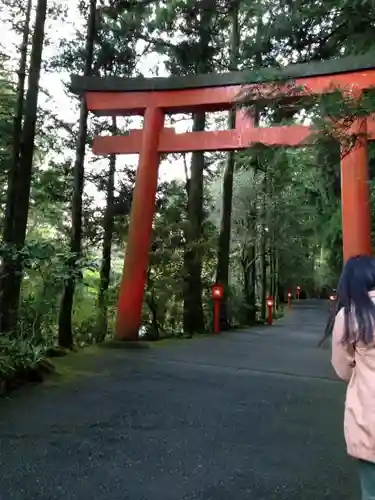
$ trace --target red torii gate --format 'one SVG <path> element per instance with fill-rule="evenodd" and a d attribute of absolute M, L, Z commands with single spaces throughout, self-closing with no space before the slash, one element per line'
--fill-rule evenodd
<path fill-rule="evenodd" d="M 94 138 L 93 151 L 98 155 L 121 154 L 140 154 L 133 199 L 129 232 L 119 297 L 116 330 L 117 340 L 136 340 L 141 322 L 142 305 L 148 266 L 158 177 L 159 158 L 161 153 L 204 151 L 222 151 L 246 149 L 253 143 L 262 143 L 269 146 L 285 146 L 296 147 L 305 144 L 311 133 L 310 127 L 300 125 L 257 127 L 241 111 L 237 112 L 234 130 L 191 132 L 176 134 L 173 129 L 164 128 L 164 118 L 165 114 L 190 113 L 197 111 L 224 111 L 232 108 L 244 86 L 259 85 L 259 72 L 236 72 L 219 75 L 212 74 L 187 77 L 157 78 L 150 79 L 109 77 L 105 78 L 73 76 L 71 86 L 72 92 L 84 94 L 89 111 L 102 116 L 144 116 L 143 130 L 133 130 L 122 136 L 100 136 Z M 357 118 L 350 130 L 350 135 L 355 134 L 357 139 L 354 147 L 341 158 L 341 184 L 343 245 L 344 259 L 357 254 L 372 254 L 367 139 L 375 139 L 375 122 L 371 119 Z M 280 70 L 263 70 L 261 74 L 266 82 L 273 77 L 294 80 L 296 88 L 301 89 L 299 96 L 328 93 L 337 88 L 347 90 L 355 87 L 356 95 L 375 85 L 375 67 L 373 54 L 310 64 L 292 65 Z"/>

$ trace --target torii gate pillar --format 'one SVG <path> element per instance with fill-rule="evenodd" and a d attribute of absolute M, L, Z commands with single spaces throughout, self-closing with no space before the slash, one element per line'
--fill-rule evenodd
<path fill-rule="evenodd" d="M 157 188 L 159 164 L 159 157 L 158 146 L 160 134 L 164 126 L 164 112 L 159 108 L 152 107 L 145 109 L 144 122 L 140 153 L 132 204 L 127 247 L 118 301 L 118 310 L 116 324 L 116 340 L 137 340 L 139 336 L 139 330 L 141 322 L 144 291 L 146 282 L 152 233 L 152 228 Z"/>
<path fill-rule="evenodd" d="M 342 150 L 341 169 L 341 193 L 342 215 L 342 232 L 344 261 L 346 261 L 351 257 L 358 255 L 372 255 L 371 230 L 371 215 L 369 181 L 368 141 L 367 136 L 367 122 L 366 118 L 361 118 L 356 120 L 351 128 L 351 132 L 355 138 L 355 143 L 348 151 Z"/>

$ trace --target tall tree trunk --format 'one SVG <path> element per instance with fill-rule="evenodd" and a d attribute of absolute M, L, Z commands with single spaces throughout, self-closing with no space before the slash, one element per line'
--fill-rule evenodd
<path fill-rule="evenodd" d="M 3 239 L 4 243 L 11 243 L 12 239 L 14 216 L 17 194 L 17 182 L 19 171 L 19 162 L 21 143 L 22 129 L 24 110 L 25 89 L 27 60 L 27 51 L 30 33 L 30 21 L 32 4 L 32 0 L 28 0 L 25 12 L 25 17 L 22 35 L 22 40 L 20 48 L 20 57 L 18 71 L 18 79 L 15 111 L 13 129 L 13 135 L 12 154 L 11 167 L 8 176 L 8 183 L 7 198 L 4 222 Z"/>
<path fill-rule="evenodd" d="M 100 281 L 98 299 L 98 313 L 97 336 L 97 342 L 103 342 L 108 332 L 108 290 L 110 282 L 111 258 L 112 243 L 114 222 L 113 210 L 114 200 L 114 192 L 116 165 L 116 155 L 111 155 L 109 161 L 109 167 L 107 183 L 107 187 L 106 206 L 103 224 L 104 233 L 103 238 L 102 259 L 100 273 Z M 116 117 L 113 117 L 111 131 L 112 135 L 117 135 L 117 128 Z"/>
<path fill-rule="evenodd" d="M 188 186 L 188 222 L 186 232 L 186 245 L 184 255 L 184 286 L 183 293 L 184 303 L 183 318 L 184 332 L 190 334 L 204 332 L 205 326 L 202 302 L 202 247 L 200 243 L 202 233 L 203 211 L 203 175 L 205 164 L 204 152 L 193 152 L 191 160 L 191 174 Z M 195 66 L 197 73 L 206 73 L 210 71 L 211 56 L 210 45 L 211 40 L 210 29 L 212 25 L 212 14 L 215 10 L 215 0 L 204 0 L 196 6 L 196 15 L 200 16 L 199 35 L 199 51 Z M 193 131 L 204 131 L 206 119 L 204 112 L 197 112 L 193 117 Z"/>
<path fill-rule="evenodd" d="M 74 168 L 72 211 L 72 221 L 70 249 L 72 255 L 70 265 L 70 277 L 66 280 L 60 307 L 58 333 L 58 338 L 59 346 L 69 348 L 73 346 L 72 316 L 73 302 L 75 289 L 78 260 L 81 256 L 82 224 L 82 202 L 84 186 L 84 169 L 85 151 L 87 136 L 87 118 L 88 114 L 85 101 L 82 97 L 80 108 L 79 127 Z M 94 41 L 96 24 L 96 0 L 90 0 L 89 13 L 87 26 L 86 49 L 86 57 L 84 71 L 84 76 L 90 76 L 92 69 Z"/>
<path fill-rule="evenodd" d="M 258 196 L 256 193 L 254 198 L 252 201 L 250 213 L 249 230 L 253 240 L 248 250 L 249 260 L 249 267 L 248 271 L 249 275 L 248 284 L 248 290 L 246 296 L 246 300 L 248 311 L 248 320 L 249 324 L 255 324 L 257 321 L 257 263 L 257 239 L 258 201 Z M 258 172 L 258 159 L 254 157 L 254 161 L 251 166 L 253 170 L 253 182 L 256 184 Z M 259 113 L 255 106 L 253 111 L 253 115 L 252 117 L 255 127 L 259 125 Z"/>
<path fill-rule="evenodd" d="M 218 251 L 218 258 L 216 276 L 216 282 L 222 284 L 225 290 L 224 299 L 221 303 L 220 316 L 220 326 L 222 330 L 230 328 L 230 319 L 228 316 L 228 309 L 227 305 L 229 290 L 229 269 L 230 251 L 231 229 L 232 202 L 233 194 L 233 177 L 235 165 L 235 151 L 230 151 L 227 155 L 226 165 L 223 180 L 223 188 L 221 218 L 221 224 L 219 236 Z M 230 12 L 232 28 L 231 39 L 231 51 L 230 70 L 236 70 L 238 62 L 240 43 L 239 16 L 239 0 L 236 0 L 232 3 Z M 228 128 L 231 129 L 235 128 L 235 110 L 230 110 L 228 120 Z"/>
<path fill-rule="evenodd" d="M 273 297 L 273 308 L 275 312 L 277 308 L 278 300 L 276 294 L 276 281 L 277 273 L 276 266 L 275 251 L 273 239 L 271 239 L 269 250 L 269 273 L 268 277 L 269 279 L 269 286 L 268 284 L 269 295 Z"/>
<path fill-rule="evenodd" d="M 276 245 L 275 230 L 272 220 L 269 226 L 270 226 L 269 239 L 269 261 L 270 265 L 269 270 L 269 293 L 273 298 L 274 310 L 275 312 L 278 306 L 277 289 L 277 272 Z M 268 191 L 270 198 L 271 205 L 273 206 L 274 202 L 275 194 L 275 186 L 274 179 L 272 175 L 272 172 L 268 172 Z"/>
<path fill-rule="evenodd" d="M 256 292 L 257 273 L 256 272 L 256 247 L 254 243 L 249 250 L 250 259 L 251 259 L 249 266 L 249 272 L 250 276 L 249 280 L 248 301 L 248 321 L 250 325 L 256 324 L 257 320 Z M 254 210 L 255 215 L 254 218 L 254 236 L 256 233 L 256 210 Z"/>
<path fill-rule="evenodd" d="M 193 152 L 191 162 L 191 174 L 188 186 L 188 221 L 186 231 L 186 246 L 184 254 L 184 310 L 183 315 L 184 331 L 189 334 L 200 333 L 204 332 L 204 319 L 202 303 L 202 283 L 201 279 L 202 263 L 202 251 L 200 248 L 200 241 L 202 233 L 203 209 L 203 173 L 205 164 L 204 153 L 200 152 Z M 193 131 L 203 131 L 205 128 L 205 112 L 194 114 L 193 123 Z"/>
<path fill-rule="evenodd" d="M 274 286 L 273 291 L 273 295 L 275 298 L 275 305 L 276 309 L 278 309 L 280 305 L 280 301 L 278 292 L 279 288 L 279 263 L 278 252 L 276 247 L 275 240 L 274 241 L 273 255 L 274 261 L 274 277 L 273 284 Z"/>
<path fill-rule="evenodd" d="M 264 219 L 265 215 L 265 205 L 266 201 L 264 197 L 264 189 L 262 189 L 262 193 L 260 217 L 262 232 L 260 236 L 260 285 L 260 320 L 264 321 L 266 317 L 266 284 L 267 286 L 266 277 L 266 244 L 265 223 Z M 259 69 L 262 67 L 263 61 L 260 42 L 262 37 L 261 33 L 263 25 L 262 19 L 263 11 L 261 4 L 262 0 L 258 0 L 255 6 L 256 8 L 257 21 L 256 38 L 256 43 L 257 51 L 255 55 L 255 69 Z M 260 113 L 259 108 L 255 103 L 254 112 L 254 126 L 258 128 L 260 120 Z M 254 167 L 254 173 L 256 176 L 261 168 L 259 158 L 255 158 Z M 267 177 L 266 172 L 264 172 L 264 187 Z M 255 263 L 255 274 L 257 267 Z M 258 224 L 254 221 L 255 227 Z M 258 211 L 256 211 L 256 212 L 258 216 Z M 255 281 L 255 287 L 256 285 L 256 279 Z"/>
<path fill-rule="evenodd" d="M 11 192 L 8 207 L 7 221 L 5 230 L 8 242 L 14 245 L 14 249 L 19 252 L 24 245 L 26 236 L 29 207 L 36 125 L 40 76 L 44 37 L 47 6 L 47 0 L 37 0 L 36 13 L 31 52 L 27 91 L 24 106 L 24 122 L 22 127 L 23 102 L 22 94 L 24 83 L 21 76 L 21 87 L 17 101 L 18 106 L 14 132 L 19 132 L 19 127 L 22 128 L 21 140 L 14 145 L 14 163 L 12 167 L 14 171 L 14 178 L 8 188 Z M 20 298 L 22 277 L 22 262 L 18 256 L 13 262 L 9 262 L 4 266 L 2 284 L 0 309 L 2 313 L 1 324 L 1 331 L 13 330 L 17 322 Z M 22 51 L 27 51 L 27 40 L 28 36 L 26 24 L 29 13 L 26 12 L 25 29 L 23 40 L 26 44 L 26 48 L 22 47 Z M 24 67 L 20 65 L 20 74 Z M 23 175 L 18 175 L 18 171 Z"/>
<path fill-rule="evenodd" d="M 248 250 L 247 254 L 247 258 L 242 262 L 243 272 L 243 294 L 246 304 L 246 323 L 253 326 L 256 322 L 256 292 L 255 294 L 256 286 L 256 250 L 254 245 L 251 245 Z"/>
<path fill-rule="evenodd" d="M 267 185 L 267 167 L 265 163 L 263 176 L 262 189 L 261 227 L 260 250 L 260 270 L 261 274 L 260 295 L 261 293 L 260 300 L 261 305 L 260 316 L 262 321 L 266 321 L 267 308 L 266 304 L 267 300 L 267 235 L 267 192 L 268 194 Z"/>

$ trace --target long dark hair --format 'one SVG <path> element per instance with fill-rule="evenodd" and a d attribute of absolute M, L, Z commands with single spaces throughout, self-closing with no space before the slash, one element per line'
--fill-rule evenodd
<path fill-rule="evenodd" d="M 342 339 L 344 343 L 354 343 L 359 341 L 368 344 L 372 343 L 374 339 L 375 321 L 375 305 L 369 296 L 369 292 L 375 289 L 375 258 L 368 256 L 356 256 L 349 258 L 344 267 L 339 282 L 337 290 L 337 299 L 334 310 L 331 314 L 328 320 L 324 336 L 321 345 L 332 333 L 336 315 L 343 307 L 345 316 L 345 331 Z"/>

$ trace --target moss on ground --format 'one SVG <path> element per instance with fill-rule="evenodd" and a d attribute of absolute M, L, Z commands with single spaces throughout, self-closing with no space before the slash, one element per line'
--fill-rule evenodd
<path fill-rule="evenodd" d="M 68 383 L 82 377 L 90 377 L 98 375 L 97 365 L 96 361 L 103 355 L 103 351 L 101 347 L 97 345 L 91 345 L 74 352 L 75 351 L 69 352 L 64 356 L 55 358 L 52 360 L 55 370 L 53 374 L 44 380 L 45 385 L 56 385 L 62 383 Z"/>

